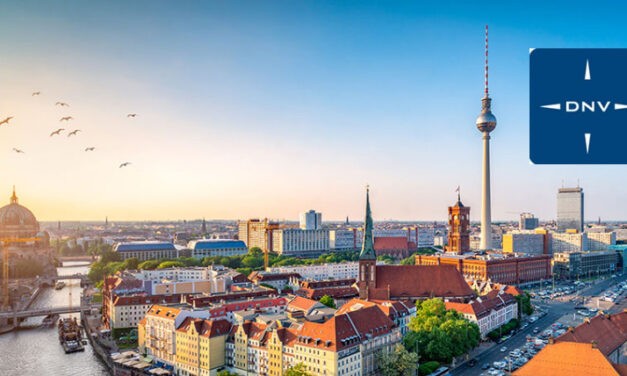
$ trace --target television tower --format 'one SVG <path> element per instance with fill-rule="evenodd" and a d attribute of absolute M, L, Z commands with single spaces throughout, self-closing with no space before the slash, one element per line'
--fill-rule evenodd
<path fill-rule="evenodd" d="M 482 99 L 482 110 L 476 121 L 476 126 L 483 136 L 482 185 L 481 229 L 481 236 L 480 249 L 485 250 L 491 248 L 492 237 L 491 218 L 491 204 L 490 181 L 490 152 L 489 147 L 490 133 L 496 128 L 496 118 L 491 111 L 491 98 L 489 97 L 488 82 L 488 25 L 486 25 L 485 32 L 485 85 L 484 96 Z"/>

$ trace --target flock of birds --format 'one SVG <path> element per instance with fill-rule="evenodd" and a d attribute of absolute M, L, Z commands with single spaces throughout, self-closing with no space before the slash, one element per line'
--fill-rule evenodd
<path fill-rule="evenodd" d="M 15 117 L 9 116 L 0 121 L 0 126 L 9 126 L 9 122 Z M 61 133 L 67 129 L 63 128 L 59 128 L 50 133 L 50 137 L 57 136 L 61 136 Z M 81 129 L 75 129 L 67 132 L 67 137 L 77 136 Z M 60 122 L 68 122 L 74 119 L 72 116 L 64 116 L 59 119 Z M 57 101 L 54 106 L 66 107 L 70 107 L 69 104 L 65 102 Z M 95 151 L 96 148 L 93 146 L 89 146 L 84 149 L 85 152 L 90 152 Z M 13 149 L 14 153 L 22 154 L 26 153 L 22 150 L 15 147 Z M 130 165 L 132 162 L 124 162 L 119 165 L 119 169 Z M 137 116 L 136 112 L 127 114 L 127 118 L 134 118 Z M 32 92 L 32 96 L 38 96 L 42 93 L 40 91 Z"/>

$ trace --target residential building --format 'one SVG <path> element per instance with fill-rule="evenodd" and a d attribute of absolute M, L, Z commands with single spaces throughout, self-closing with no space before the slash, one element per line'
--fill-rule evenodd
<path fill-rule="evenodd" d="M 583 232 L 584 226 L 584 196 L 583 189 L 579 187 L 574 188 L 559 188 L 557 196 L 557 221 L 558 231 L 562 232 L 573 228 L 579 232 Z"/>
<path fill-rule="evenodd" d="M 533 230 L 539 227 L 539 219 L 535 217 L 532 213 L 521 213 L 520 215 L 519 226 L 519 230 Z"/>
<path fill-rule="evenodd" d="M 300 214 L 300 230 L 317 230 L 322 229 L 322 214 L 313 210 L 308 211 Z"/>
<path fill-rule="evenodd" d="M 246 254 L 248 250 L 245 243 L 241 240 L 223 239 L 201 239 L 199 240 L 193 240 L 189 242 L 187 246 L 191 251 L 192 257 L 199 259 L 206 257 L 214 257 L 218 256 L 223 257 L 242 255 Z"/>
<path fill-rule="evenodd" d="M 517 285 L 537 282 L 551 278 L 551 255 L 545 255 L 521 256 L 515 255 L 507 257 L 501 254 L 489 254 L 485 256 L 477 255 L 416 255 L 416 265 L 449 265 L 454 266 L 467 280 L 475 280 L 488 281 L 505 284 Z"/>
<path fill-rule="evenodd" d="M 355 279 L 340 279 L 336 280 L 316 281 L 300 281 L 294 294 L 314 300 L 319 300 L 326 295 L 334 299 L 337 306 L 340 306 L 350 299 L 354 298 L 358 296 L 358 289 L 354 286 L 355 282 Z"/>
<path fill-rule="evenodd" d="M 329 230 L 325 229 L 309 230 L 283 228 L 283 229 L 273 230 L 272 235 L 273 251 L 281 255 L 300 256 L 316 256 L 329 251 Z"/>
<path fill-rule="evenodd" d="M 512 320 L 518 318 L 518 304 L 514 296 L 499 290 L 493 290 L 487 294 L 479 297 L 467 303 L 449 302 L 445 303 L 446 308 L 455 310 L 468 320 L 477 324 L 480 330 L 481 338 L 486 338 L 487 334 Z"/>
<path fill-rule="evenodd" d="M 329 230 L 329 249 L 337 251 L 345 251 L 356 250 L 359 246 L 359 233 L 358 229 L 351 229 L 343 230 L 337 229 L 339 230 Z"/>
<path fill-rule="evenodd" d="M 130 258 L 136 258 L 140 261 L 143 261 L 151 259 L 170 259 L 177 258 L 179 252 L 173 243 L 158 241 L 138 241 L 134 242 L 130 242 L 116 243 L 113 247 L 113 252 L 117 252 L 123 261 Z"/>
<path fill-rule="evenodd" d="M 569 252 L 561 252 L 553 254 L 553 271 L 556 277 L 560 279 L 571 279 L 595 276 L 602 274 L 612 273 L 616 271 L 621 260 L 621 255 L 612 249 L 608 251 Z"/>
<path fill-rule="evenodd" d="M 216 369 L 225 365 L 225 356 L 226 340 L 231 328 L 231 323 L 223 319 L 215 319 L 209 320 L 187 317 L 176 330 L 175 334 L 176 348 L 175 366 L 176 364 L 177 375 L 184 376 L 208 376 L 214 374 Z"/>
<path fill-rule="evenodd" d="M 153 305 L 147 312 L 142 323 L 143 338 L 138 336 L 138 344 L 141 351 L 174 367 L 176 363 L 176 330 L 187 317 L 208 318 L 208 313 L 205 311 L 200 311 L 182 310 L 175 307 L 159 305 Z"/>

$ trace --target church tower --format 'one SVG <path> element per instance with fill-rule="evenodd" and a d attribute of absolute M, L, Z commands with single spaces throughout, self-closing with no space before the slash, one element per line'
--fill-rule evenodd
<path fill-rule="evenodd" d="M 470 224 L 469 215 L 470 211 L 470 207 L 465 207 L 462 203 L 460 198 L 459 187 L 458 190 L 458 199 L 454 206 L 448 208 L 448 221 L 449 225 L 448 244 L 446 248 L 446 252 L 458 254 L 462 254 L 470 250 L 469 232 Z"/>
<path fill-rule="evenodd" d="M 369 200 L 369 188 L 367 188 L 366 203 L 366 214 L 364 224 L 364 229 L 362 249 L 359 256 L 359 273 L 358 286 L 360 299 L 368 299 L 368 295 L 369 289 L 374 289 L 376 286 L 376 256 L 373 243 L 373 223 Z"/>

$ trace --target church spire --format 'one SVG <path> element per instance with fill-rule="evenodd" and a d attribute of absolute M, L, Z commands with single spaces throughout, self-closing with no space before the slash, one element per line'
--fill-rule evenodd
<path fill-rule="evenodd" d="M 12 204 L 18 204 L 18 197 L 16 195 L 15 186 L 13 186 L 13 193 L 11 197 L 10 202 Z"/>
<path fill-rule="evenodd" d="M 364 224 L 364 231 L 362 249 L 358 259 L 362 260 L 376 260 L 376 255 L 373 244 L 373 223 L 370 206 L 369 197 L 369 188 L 367 185 L 366 206 L 366 214 Z"/>

